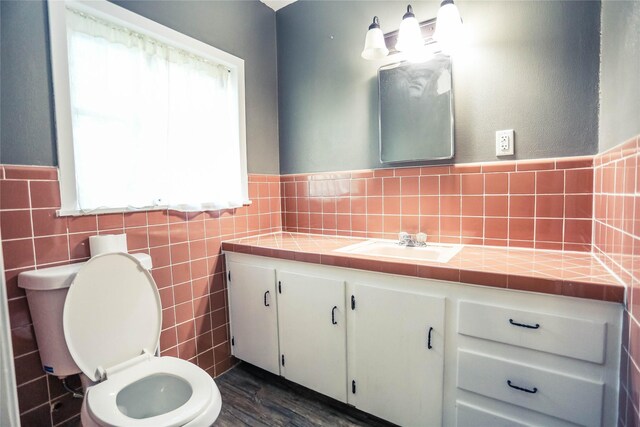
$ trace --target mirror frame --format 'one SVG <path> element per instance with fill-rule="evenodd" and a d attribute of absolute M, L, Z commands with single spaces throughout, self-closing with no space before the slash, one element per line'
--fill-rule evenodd
<path fill-rule="evenodd" d="M 393 68 L 411 63 L 405 60 L 389 63 L 379 67 L 377 74 L 378 86 L 378 132 L 379 160 L 381 164 L 397 164 L 421 162 L 444 160 L 449 160 L 455 158 L 454 109 L 454 95 L 453 72 L 453 62 L 450 56 L 451 78 L 451 93 L 449 105 L 451 135 L 450 144 L 451 152 L 450 156 L 408 159 L 400 160 L 394 160 L 384 161 L 382 157 L 382 150 L 383 146 L 382 135 L 382 116 L 381 118 L 382 104 L 381 99 L 382 91 L 380 85 L 380 72 L 387 69 Z M 442 53 L 438 51 L 433 53 L 436 55 Z"/>

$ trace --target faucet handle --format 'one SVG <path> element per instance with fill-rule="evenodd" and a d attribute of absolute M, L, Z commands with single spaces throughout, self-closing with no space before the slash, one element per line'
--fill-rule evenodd
<path fill-rule="evenodd" d="M 427 234 L 422 232 L 416 234 L 416 241 L 419 243 L 426 243 L 427 239 Z"/>
<path fill-rule="evenodd" d="M 398 240 L 401 242 L 405 242 L 410 240 L 411 238 L 410 234 L 406 232 L 399 232 L 398 235 Z"/>

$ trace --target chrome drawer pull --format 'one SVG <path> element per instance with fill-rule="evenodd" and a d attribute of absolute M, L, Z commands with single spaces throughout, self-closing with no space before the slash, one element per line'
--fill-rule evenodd
<path fill-rule="evenodd" d="M 538 390 L 538 388 L 534 387 L 533 389 L 529 389 L 517 386 L 512 384 L 510 380 L 507 380 L 507 382 L 508 386 L 514 389 L 528 393 L 535 394 Z"/>
<path fill-rule="evenodd" d="M 513 319 L 509 319 L 509 323 L 512 325 L 525 328 L 534 329 L 538 329 L 540 326 L 541 325 L 537 323 L 534 325 L 529 325 L 515 322 Z"/>

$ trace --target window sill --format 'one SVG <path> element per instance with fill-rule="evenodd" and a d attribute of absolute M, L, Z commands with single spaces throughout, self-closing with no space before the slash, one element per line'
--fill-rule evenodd
<path fill-rule="evenodd" d="M 117 213 L 125 213 L 144 212 L 153 211 L 174 210 L 178 212 L 206 212 L 220 210 L 226 210 L 224 209 L 208 209 L 200 211 L 180 211 L 166 206 L 153 206 L 141 208 L 100 208 L 89 211 L 85 211 L 73 209 L 59 209 L 56 213 L 58 217 L 73 217 L 78 216 L 93 215 Z M 247 200 L 243 202 L 243 207 L 252 205 L 252 200 Z M 238 209 L 237 208 L 228 208 L 231 209 Z"/>

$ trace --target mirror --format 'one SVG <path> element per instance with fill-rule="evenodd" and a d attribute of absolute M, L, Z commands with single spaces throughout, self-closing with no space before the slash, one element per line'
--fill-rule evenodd
<path fill-rule="evenodd" d="M 453 133 L 453 107 L 451 61 L 449 56 L 437 53 L 432 59 L 422 63 L 402 62 L 381 67 L 378 72 L 379 93 L 380 163 L 391 163 L 446 159 L 450 159 L 454 156 Z"/>

